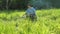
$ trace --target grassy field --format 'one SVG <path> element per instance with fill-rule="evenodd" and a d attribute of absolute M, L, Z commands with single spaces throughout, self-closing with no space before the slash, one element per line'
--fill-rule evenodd
<path fill-rule="evenodd" d="M 38 10 L 36 11 L 37 17 L 37 21 L 33 22 L 31 22 L 30 20 L 23 18 L 19 18 L 26 12 L 21 11 L 23 12 L 18 12 L 21 10 L 14 10 L 14 12 L 10 11 L 12 12 L 8 12 L 2 11 L 0 13 L 0 34 L 60 34 L 60 9 L 49 9 L 47 10 Z"/>

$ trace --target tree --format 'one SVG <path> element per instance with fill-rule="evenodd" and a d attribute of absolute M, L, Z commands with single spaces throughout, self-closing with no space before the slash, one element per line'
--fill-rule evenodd
<path fill-rule="evenodd" d="M 8 11 L 8 1 L 10 0 L 6 0 L 6 8 Z"/>

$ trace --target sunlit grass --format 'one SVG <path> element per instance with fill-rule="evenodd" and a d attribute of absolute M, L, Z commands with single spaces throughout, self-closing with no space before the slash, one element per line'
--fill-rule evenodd
<path fill-rule="evenodd" d="M 13 11 L 9 13 L 7 12 L 1 12 L 0 15 L 0 34 L 60 34 L 60 9 L 50 9 L 46 10 L 38 10 L 36 11 L 37 17 L 37 21 L 33 22 L 30 21 L 30 20 L 23 18 L 19 18 L 21 17 L 22 17 L 22 15 L 26 12 L 19 12 L 19 10 L 15 10 L 13 13 Z"/>

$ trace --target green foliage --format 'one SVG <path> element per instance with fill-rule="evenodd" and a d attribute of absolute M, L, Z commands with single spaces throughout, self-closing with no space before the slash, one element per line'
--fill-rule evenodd
<path fill-rule="evenodd" d="M 0 10 L 5 9 L 26 9 L 27 8 L 27 4 L 30 3 L 37 9 L 41 9 L 44 8 L 42 9 L 51 8 L 60 8 L 60 0 L 0 0 Z"/>
<path fill-rule="evenodd" d="M 9 12 L 11 13 L 4 12 L 0 13 L 0 34 L 60 34 L 60 9 L 51 9 L 47 10 L 37 10 L 36 15 L 37 13 L 37 19 L 38 17 L 37 21 L 35 21 L 33 22 L 28 19 L 19 18 L 26 12 L 20 12 L 17 10 L 14 11 L 16 12 Z"/>

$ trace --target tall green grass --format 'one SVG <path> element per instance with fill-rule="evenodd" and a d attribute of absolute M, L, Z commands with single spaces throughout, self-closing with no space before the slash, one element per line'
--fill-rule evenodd
<path fill-rule="evenodd" d="M 51 9 L 47 10 L 38 10 L 36 11 L 37 17 L 37 21 L 35 21 L 33 22 L 28 19 L 23 18 L 19 18 L 23 16 L 22 15 L 26 12 L 19 12 L 19 10 L 15 10 L 13 13 L 13 11 L 9 12 L 4 12 L 4 11 L 0 13 L 0 34 L 60 34 L 60 9 Z"/>

